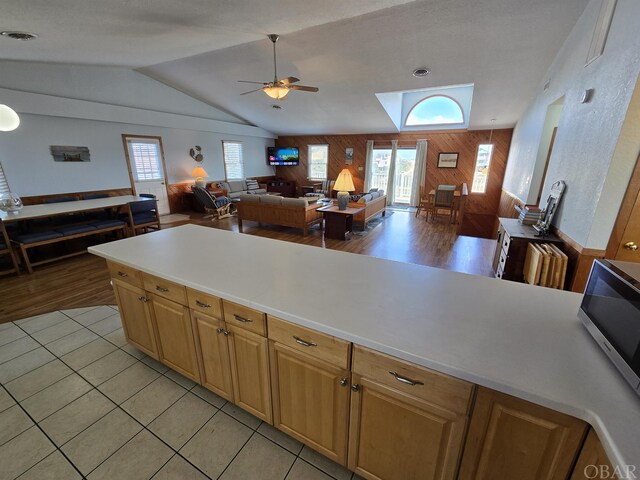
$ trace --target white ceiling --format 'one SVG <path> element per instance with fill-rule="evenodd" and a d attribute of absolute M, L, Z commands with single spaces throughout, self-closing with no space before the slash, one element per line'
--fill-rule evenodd
<path fill-rule="evenodd" d="M 139 0 L 103 0 L 97 3 L 78 0 L 3 0 L 0 30 L 16 29 L 37 32 L 42 37 L 33 43 L 0 39 L 0 58 L 70 63 L 111 64 L 139 67 L 141 72 L 277 134 L 394 132 L 395 128 L 374 93 L 469 83 L 476 85 L 470 119 L 470 129 L 490 127 L 492 118 L 497 119 L 495 126 L 513 126 L 524 111 L 540 81 L 589 0 L 421 0 L 409 3 L 404 0 L 319 0 L 311 1 L 217 0 L 149 1 Z M 236 80 L 270 81 L 273 76 L 271 45 L 265 34 L 274 32 L 283 35 L 278 43 L 278 71 L 281 77 L 292 75 L 302 78 L 302 84 L 320 87 L 320 93 L 293 92 L 281 103 L 283 111 L 270 108 L 275 101 L 260 92 L 239 96 L 252 87 Z M 422 80 L 411 76 L 412 69 L 427 65 L 433 73 Z"/>

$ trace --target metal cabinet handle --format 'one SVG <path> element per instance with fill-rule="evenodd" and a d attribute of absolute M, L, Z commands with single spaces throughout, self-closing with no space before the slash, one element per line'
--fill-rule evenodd
<path fill-rule="evenodd" d="M 315 347 L 318 345 L 314 342 L 308 342 L 299 338 L 299 337 L 294 335 L 293 338 L 296 342 L 297 343 L 306 347 Z"/>
<path fill-rule="evenodd" d="M 359 389 L 359 384 L 353 384 L 351 385 L 351 389 L 353 392 L 357 392 Z"/>
<path fill-rule="evenodd" d="M 628 250 L 635 251 L 638 249 L 638 246 L 632 241 L 625 243 L 624 248 Z"/>
<path fill-rule="evenodd" d="M 157 291 L 162 292 L 168 292 L 169 290 L 169 289 L 162 287 L 158 285 L 155 287 Z"/>
<path fill-rule="evenodd" d="M 128 277 L 128 274 L 125 272 L 119 271 L 117 272 L 118 276 L 123 277 Z"/>
<path fill-rule="evenodd" d="M 196 299 L 195 301 L 197 305 L 198 306 L 202 308 L 211 308 L 211 306 L 212 305 L 201 302 L 200 301 Z"/>
<path fill-rule="evenodd" d="M 147 302 L 150 300 L 146 297 L 144 296 L 139 296 L 138 299 L 139 300 L 146 303 Z"/>
<path fill-rule="evenodd" d="M 230 333 L 226 330 L 222 328 L 217 328 L 217 333 L 221 333 L 226 336 L 230 335 L 228 334 Z"/>
<path fill-rule="evenodd" d="M 340 385 L 344 387 L 345 385 L 346 387 L 348 383 L 348 379 L 346 378 L 342 378 L 340 381 Z"/>
<path fill-rule="evenodd" d="M 425 384 L 421 381 L 417 380 L 412 380 L 405 377 L 400 376 L 399 374 L 393 371 L 389 371 L 389 372 L 394 378 L 400 382 L 413 386 L 418 385 L 423 385 Z"/>
<path fill-rule="evenodd" d="M 234 318 L 239 321 L 243 323 L 252 323 L 253 321 L 253 320 L 245 318 L 245 317 L 240 316 L 236 314 L 234 314 Z"/>

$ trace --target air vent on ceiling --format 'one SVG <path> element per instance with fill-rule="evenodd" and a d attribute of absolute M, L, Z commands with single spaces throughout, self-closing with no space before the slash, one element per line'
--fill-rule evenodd
<path fill-rule="evenodd" d="M 1 31 L 0 35 L 13 39 L 17 40 L 26 41 L 35 39 L 39 36 L 33 33 L 14 31 Z"/>
<path fill-rule="evenodd" d="M 415 69 L 412 73 L 414 77 L 424 77 L 430 74 L 430 69 L 426 67 L 420 67 Z"/>

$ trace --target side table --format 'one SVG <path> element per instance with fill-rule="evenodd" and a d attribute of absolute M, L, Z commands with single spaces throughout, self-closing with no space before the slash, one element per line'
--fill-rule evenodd
<path fill-rule="evenodd" d="M 324 232 L 325 238 L 340 240 L 347 240 L 351 239 L 353 227 L 353 216 L 364 210 L 364 208 L 349 207 L 345 210 L 339 210 L 337 206 L 331 206 L 319 208 L 316 210 L 323 213 L 325 224 L 325 230 Z"/>

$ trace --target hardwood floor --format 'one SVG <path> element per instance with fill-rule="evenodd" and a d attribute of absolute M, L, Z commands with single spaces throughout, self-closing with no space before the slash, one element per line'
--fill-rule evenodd
<path fill-rule="evenodd" d="M 351 241 L 325 240 L 321 230 L 313 229 L 304 238 L 299 230 L 269 225 L 261 225 L 248 221 L 244 222 L 244 233 L 259 236 L 410 263 L 425 265 L 477 275 L 492 276 L 491 263 L 496 241 L 475 237 L 455 236 L 455 226 L 448 224 L 444 216 L 432 223 L 426 222 L 424 216 L 415 219 L 414 213 L 406 210 L 396 210 L 364 236 L 354 235 Z M 0 278 L 0 322 L 11 321 L 56 310 L 106 304 L 115 304 L 115 300 L 104 261 L 91 255 L 84 255 L 34 269 L 34 273 Z M 217 220 L 203 219 L 204 214 L 192 213 L 189 219 L 162 225 L 166 228 L 191 223 L 234 231 L 238 231 L 236 218 Z"/>

